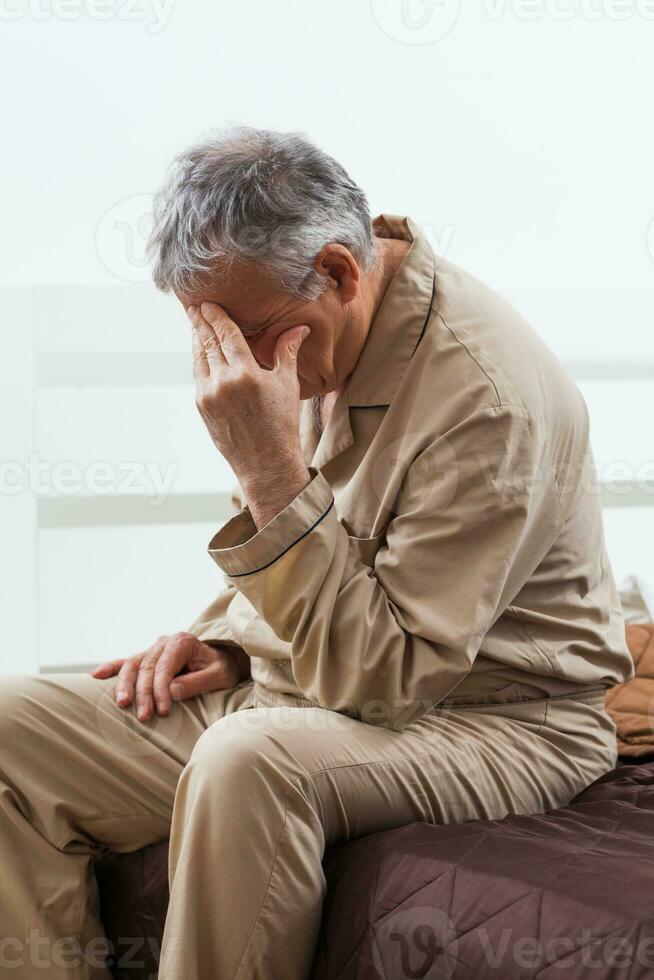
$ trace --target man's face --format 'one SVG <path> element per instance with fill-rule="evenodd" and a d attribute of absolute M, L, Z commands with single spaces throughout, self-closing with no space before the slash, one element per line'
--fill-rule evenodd
<path fill-rule="evenodd" d="M 274 365 L 274 351 L 278 337 L 292 327 L 308 324 L 311 331 L 302 344 L 298 356 L 298 375 L 300 383 L 300 397 L 304 399 L 333 390 L 342 382 L 342 369 L 338 354 L 339 342 L 354 312 L 344 303 L 337 284 L 330 279 L 328 289 L 315 301 L 302 300 L 279 290 L 265 272 L 255 265 L 245 262 L 232 264 L 227 277 L 219 276 L 194 292 L 179 294 L 178 298 L 185 308 L 207 301 L 219 304 L 241 330 L 257 362 L 264 368 L 271 369 Z"/>

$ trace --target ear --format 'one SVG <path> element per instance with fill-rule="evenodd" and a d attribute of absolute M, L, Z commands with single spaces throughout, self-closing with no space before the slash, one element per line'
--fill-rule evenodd
<path fill-rule="evenodd" d="M 346 247 L 337 243 L 330 243 L 323 248 L 315 259 L 314 268 L 319 275 L 326 279 L 328 288 L 338 289 L 342 304 L 353 302 L 360 288 L 361 270 L 357 261 Z"/>

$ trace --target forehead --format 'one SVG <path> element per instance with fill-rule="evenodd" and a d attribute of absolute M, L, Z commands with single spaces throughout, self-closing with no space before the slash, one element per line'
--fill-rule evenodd
<path fill-rule="evenodd" d="M 245 334 L 256 331 L 277 319 L 290 315 L 304 305 L 302 301 L 281 291 L 260 267 L 249 263 L 232 263 L 227 270 L 219 270 L 215 276 L 207 275 L 203 282 L 191 291 L 176 294 L 184 307 L 197 306 L 206 301 L 218 303 L 237 324 Z"/>

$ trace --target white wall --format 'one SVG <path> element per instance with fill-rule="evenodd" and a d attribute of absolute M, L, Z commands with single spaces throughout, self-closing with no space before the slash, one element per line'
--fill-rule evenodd
<path fill-rule="evenodd" d="M 98 460 L 114 467 L 107 493 L 119 492 L 119 467 L 136 459 L 172 476 L 182 518 L 196 493 L 227 490 L 230 474 L 215 456 L 192 406 L 191 389 L 182 383 L 188 333 L 182 315 L 148 285 L 142 250 L 150 196 L 173 152 L 211 126 L 232 122 L 304 130 L 344 163 L 369 193 L 373 209 L 410 213 L 421 222 L 437 248 L 510 295 L 565 360 L 598 362 L 581 375 L 638 374 L 640 381 L 585 381 L 600 463 L 626 462 L 634 479 L 654 459 L 649 421 L 654 372 L 654 210 L 651 94 L 654 89 L 654 0 L 444 0 L 333 0 L 327 5 L 298 0 L 256 0 L 225 5 L 176 0 L 0 0 L 0 64 L 5 139 L 0 161 L 1 461 L 22 465 L 34 452 L 49 468 L 44 490 L 0 495 L 0 527 L 3 531 L 2 614 L 1 670 L 93 662 L 110 653 L 125 654 L 163 630 L 182 627 L 220 583 L 203 549 L 203 535 L 222 518 L 222 502 L 191 525 L 169 520 L 159 534 L 150 517 L 114 531 L 97 512 L 74 528 L 75 509 L 56 509 L 73 492 L 89 497 L 88 485 L 73 491 L 56 467 L 68 461 L 85 477 Z M 610 510 L 606 526 L 617 573 L 654 574 L 644 536 L 653 529 L 654 507 Z M 146 476 L 136 490 L 153 493 Z M 119 500 L 113 516 L 126 519 Z"/>

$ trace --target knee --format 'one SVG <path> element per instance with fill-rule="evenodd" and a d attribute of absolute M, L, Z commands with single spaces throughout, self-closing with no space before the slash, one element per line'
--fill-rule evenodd
<path fill-rule="evenodd" d="M 38 688 L 38 678 L 33 676 L 17 675 L 1 676 L 0 677 L 0 725 L 3 731 L 12 729 L 16 724 L 21 724 L 25 717 L 29 715 L 33 708 L 35 698 Z"/>
<path fill-rule="evenodd" d="M 9 744 L 33 753 L 38 750 L 39 743 L 52 739 L 53 733 L 61 734 L 80 718 L 80 714 L 86 704 L 95 705 L 103 692 L 102 685 L 108 683 L 96 680 L 89 675 L 80 673 L 55 675 L 13 675 L 0 677 L 0 745 L 4 750 Z"/>
<path fill-rule="evenodd" d="M 35 724 L 36 708 L 39 702 L 39 677 L 16 675 L 0 676 L 0 745 L 2 749 L 0 754 L 4 768 L 6 760 L 14 755 L 15 750 L 22 746 L 32 744 L 39 730 Z"/>
<path fill-rule="evenodd" d="M 197 781 L 205 781 L 212 787 L 220 786 L 222 792 L 251 793 L 265 787 L 269 790 L 288 790 L 289 785 L 303 776 L 304 772 L 287 743 L 284 733 L 277 730 L 273 719 L 251 709 L 232 714 L 211 725 L 201 736 L 195 745 L 187 769 L 187 775 Z"/>

